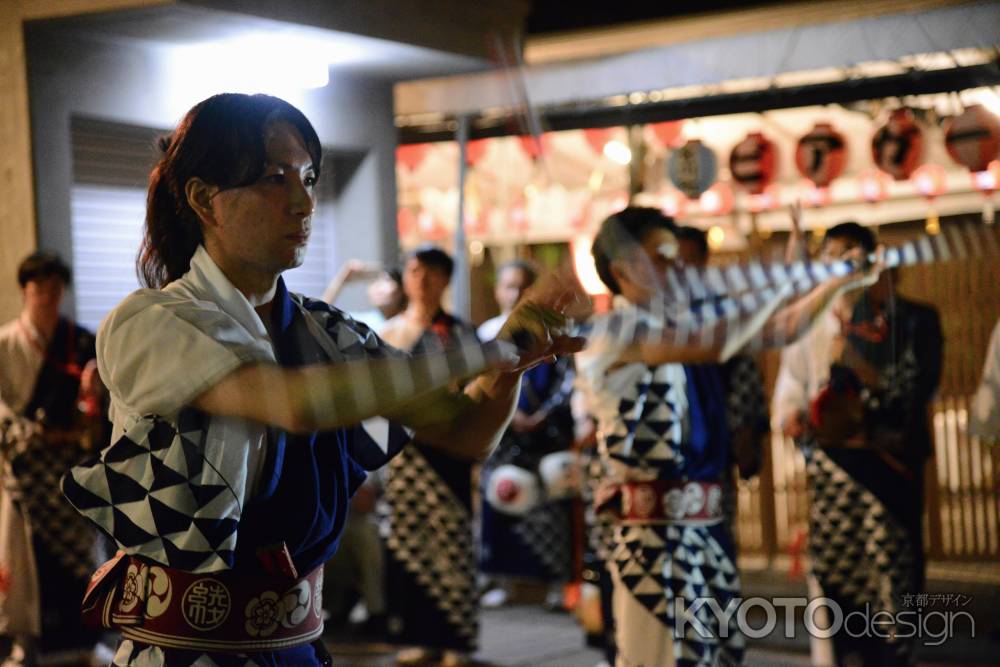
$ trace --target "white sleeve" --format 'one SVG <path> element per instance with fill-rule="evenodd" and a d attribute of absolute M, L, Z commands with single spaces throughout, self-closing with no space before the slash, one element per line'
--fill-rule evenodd
<path fill-rule="evenodd" d="M 574 356 L 575 366 L 578 380 L 585 386 L 596 388 L 601 387 L 608 369 L 620 359 L 624 351 L 633 341 L 639 320 L 638 311 L 634 308 L 626 308 L 614 311 L 610 314 L 594 318 L 587 332 L 587 342 L 585 348 Z"/>
<path fill-rule="evenodd" d="M 772 400 L 772 429 L 779 432 L 787 420 L 796 413 L 806 410 L 809 402 L 808 389 L 808 364 L 805 345 L 811 338 L 806 338 L 781 350 L 780 364 Z"/>
<path fill-rule="evenodd" d="M 972 401 L 969 418 L 969 434 L 993 441 L 1000 440 L 1000 321 L 998 321 L 992 332 L 986 356 L 981 383 Z"/>
<path fill-rule="evenodd" d="M 155 290 L 140 290 L 127 297 L 102 323 L 97 336 L 97 357 L 101 377 L 116 401 L 134 414 L 172 415 L 236 369 L 249 362 L 273 361 L 273 353 L 267 341 L 255 338 L 234 319 L 211 302 L 197 301 Z"/>

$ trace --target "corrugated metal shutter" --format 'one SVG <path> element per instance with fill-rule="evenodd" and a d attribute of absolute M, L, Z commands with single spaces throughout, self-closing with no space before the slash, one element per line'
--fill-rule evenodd
<path fill-rule="evenodd" d="M 158 158 L 155 139 L 165 131 L 74 117 L 71 122 L 74 180 L 71 192 L 71 215 L 74 277 L 77 321 L 94 331 L 102 318 L 128 294 L 139 287 L 135 269 L 135 261 L 142 235 L 148 174 Z M 331 226 L 333 218 L 332 168 L 324 173 L 319 190 L 319 200 L 328 204 L 318 206 L 311 240 L 303 266 L 284 274 L 289 289 L 313 296 L 321 294 L 332 273 L 333 257 Z"/>

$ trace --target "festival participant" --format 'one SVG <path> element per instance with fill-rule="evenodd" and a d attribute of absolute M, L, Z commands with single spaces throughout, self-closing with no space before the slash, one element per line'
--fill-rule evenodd
<path fill-rule="evenodd" d="M 397 664 L 414 665 L 440 660 L 447 665 L 465 665 L 478 640 L 478 619 L 475 595 L 475 572 L 471 518 L 473 458 L 433 449 L 418 438 L 388 465 L 383 499 L 387 512 L 383 522 L 387 548 L 387 588 L 390 592 L 388 625 L 390 640 L 418 646 L 398 653 Z M 441 350 L 462 339 L 476 339 L 472 326 L 443 310 L 442 300 L 454 267 L 452 258 L 437 246 L 422 246 L 408 254 L 403 270 L 403 288 L 408 304 L 406 310 L 388 321 L 380 333 L 393 346 L 414 353 Z"/>
<path fill-rule="evenodd" d="M 501 311 L 498 315 L 483 322 L 477 329 L 477 336 L 482 340 L 489 340 L 494 338 L 526 291 L 534 284 L 537 278 L 537 272 L 535 268 L 530 262 L 523 260 L 514 260 L 503 263 L 496 271 L 496 283 L 494 289 L 494 297 Z"/>
<path fill-rule="evenodd" d="M 727 424 L 732 440 L 731 452 L 734 472 L 739 478 L 748 479 L 759 473 L 762 460 L 762 440 L 769 431 L 770 423 L 763 377 L 754 358 L 747 354 L 737 354 L 727 361 L 721 369 L 726 398 Z M 691 227 L 678 227 L 676 233 L 678 244 L 678 256 L 684 265 L 703 269 L 708 266 L 710 248 L 705 231 Z M 732 476 L 727 476 L 725 485 L 726 497 L 726 510 L 731 522 L 735 522 L 736 496 L 736 479 Z M 700 305 L 694 299 L 692 305 L 696 307 Z"/>
<path fill-rule="evenodd" d="M 969 419 L 969 430 L 971 435 L 976 436 L 987 442 L 994 443 L 1000 442 L 1000 321 L 999 319 L 992 332 L 986 353 L 986 358 L 982 373 L 982 378 L 970 408 Z"/>
<path fill-rule="evenodd" d="M 773 398 L 774 422 L 785 434 L 796 439 L 806 457 L 810 491 L 810 549 L 812 573 L 823 595 L 836 601 L 845 615 L 859 609 L 869 614 L 901 611 L 902 596 L 923 591 L 924 561 L 922 530 L 924 464 L 932 451 L 928 409 L 941 375 L 942 335 L 938 314 L 933 308 L 904 298 L 895 293 L 894 272 L 887 272 L 867 290 L 843 295 L 808 336 L 784 350 Z M 906 665 L 912 660 L 913 639 L 853 638 L 842 632 L 832 638 L 837 665 Z M 834 260 L 859 249 L 867 253 L 875 250 L 875 237 L 870 229 L 849 221 L 828 229 L 821 248 L 822 260 Z"/>
<path fill-rule="evenodd" d="M 567 451 L 573 441 L 573 420 L 569 405 L 574 376 L 569 357 L 552 364 L 542 364 L 524 373 L 518 405 L 511 423 L 495 452 L 484 464 L 480 472 L 481 492 L 479 569 L 495 585 L 481 597 L 483 607 L 499 607 L 509 600 L 514 579 L 531 580 L 549 585 L 544 605 L 551 610 L 562 609 L 563 585 L 570 579 L 571 539 L 571 520 L 568 500 L 573 472 L 571 459 L 554 454 Z M 517 303 L 536 279 L 535 268 L 525 260 L 515 260 L 501 265 L 496 274 L 495 298 L 501 309 L 500 315 L 483 323 L 477 331 L 480 339 L 490 339 L 500 329 Z M 511 491 L 496 493 L 503 485 L 505 471 L 513 471 L 516 477 L 505 482 L 513 485 L 521 478 L 531 489 L 537 489 L 536 502 L 523 508 Z"/>
<path fill-rule="evenodd" d="M 522 367 L 577 343 L 554 333 L 560 317 L 541 301 L 515 311 L 497 340 L 484 345 L 463 341 L 450 351 L 419 357 L 400 354 L 359 323 L 324 303 L 288 293 L 280 273 L 301 264 L 309 236 L 321 163 L 321 144 L 306 116 L 283 100 L 264 95 L 221 94 L 195 105 L 162 145 L 164 154 L 150 178 L 145 235 L 139 259 L 140 275 L 148 286 L 127 297 L 102 323 L 97 340 L 98 365 L 112 397 L 113 444 L 63 478 L 63 491 L 79 511 L 115 538 L 122 552 L 98 572 L 83 606 L 86 614 L 122 632 L 115 665 L 319 665 L 330 661 L 317 637 L 322 629 L 322 565 L 336 550 L 351 496 L 370 471 L 397 455 L 414 430 L 420 440 L 455 455 L 485 457 L 506 424 L 515 402 Z M 514 361 L 508 351 L 514 335 L 528 348 Z M 463 393 L 448 388 L 455 380 L 471 377 Z"/>
<path fill-rule="evenodd" d="M 383 267 L 379 264 L 350 259 L 331 281 L 323 293 L 322 300 L 331 305 L 335 305 L 340 294 L 349 283 L 361 280 L 369 280 L 366 292 L 371 308 L 361 311 L 350 313 L 354 319 L 363 322 L 376 332 L 382 328 L 387 320 L 402 312 L 406 305 L 406 299 L 403 293 L 401 273 L 398 268 Z M 490 340 L 491 336 L 482 340 Z"/>
<path fill-rule="evenodd" d="M 618 515 L 610 557 L 618 667 L 662 667 L 678 664 L 732 664 L 742 662 L 743 642 L 732 616 L 726 633 L 704 605 L 690 612 L 712 636 L 702 636 L 688 623 L 678 635 L 674 631 L 684 619 L 677 612 L 678 603 L 691 605 L 695 598 L 712 598 L 723 608 L 740 593 L 731 540 L 723 522 L 721 478 L 728 465 L 729 448 L 723 391 L 716 366 L 754 339 L 771 346 L 799 337 L 840 293 L 874 279 L 883 265 L 879 260 L 867 271 L 830 278 L 790 305 L 778 308 L 785 295 L 780 291 L 747 320 L 707 322 L 684 342 L 671 334 L 690 314 L 682 303 L 669 303 L 667 275 L 678 253 L 673 222 L 657 210 L 632 207 L 605 219 L 592 248 L 598 274 L 614 295 L 614 310 L 591 321 L 587 350 L 576 355 L 578 382 L 598 423 L 599 450 L 609 474 L 596 502 L 603 508 Z"/>
<path fill-rule="evenodd" d="M 83 626 L 79 616 L 79 602 L 101 550 L 96 531 L 62 500 L 57 483 L 63 472 L 86 456 L 86 448 L 99 444 L 103 422 L 103 396 L 96 365 L 93 334 L 60 315 L 60 306 L 72 272 L 54 253 L 36 252 L 22 261 L 17 271 L 24 304 L 19 317 L 0 328 L 0 553 L 0 633 L 12 638 L 12 650 L 4 666 L 33 665 L 56 654 L 87 662 L 100 637 Z M 88 406 L 89 415 L 80 412 L 80 405 Z"/>

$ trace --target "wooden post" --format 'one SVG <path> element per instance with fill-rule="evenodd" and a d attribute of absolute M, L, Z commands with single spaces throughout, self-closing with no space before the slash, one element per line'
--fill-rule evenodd
<path fill-rule="evenodd" d="M 14 318 L 21 309 L 21 295 L 16 280 L 16 268 L 21 259 L 34 250 L 37 243 L 33 188 L 33 170 L 25 47 L 23 35 L 22 2 L 0 2 L 0 145 L 3 149 L 0 153 L 0 237 L 3 241 L 0 245 L 0 323 Z"/>
<path fill-rule="evenodd" d="M 461 116 L 458 120 L 456 135 L 459 150 L 458 193 L 458 205 L 453 252 L 453 257 L 455 264 L 451 284 L 452 302 L 453 310 L 461 319 L 469 321 L 471 308 L 470 299 L 470 271 L 464 224 L 465 190 L 467 171 L 467 148 L 470 120 L 468 116 Z"/>

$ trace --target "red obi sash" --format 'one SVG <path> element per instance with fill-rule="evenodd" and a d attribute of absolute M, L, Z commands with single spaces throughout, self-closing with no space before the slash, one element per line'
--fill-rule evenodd
<path fill-rule="evenodd" d="M 651 481 L 630 481 L 620 485 L 621 501 L 620 522 L 625 523 L 713 523 L 722 520 L 722 488 L 720 483 L 676 480 L 653 480 Z"/>
<path fill-rule="evenodd" d="M 121 553 L 94 572 L 84 598 L 82 612 L 84 621 L 92 627 L 120 630 L 124 638 L 167 648 L 213 652 L 242 653 L 277 650 L 311 642 L 321 635 L 323 627 L 322 592 L 323 567 L 318 567 L 304 577 L 277 575 L 247 575 L 230 571 L 207 574 L 197 574 L 164 566 Z"/>

